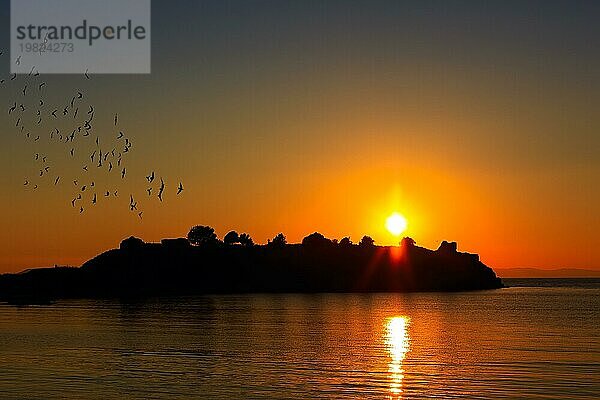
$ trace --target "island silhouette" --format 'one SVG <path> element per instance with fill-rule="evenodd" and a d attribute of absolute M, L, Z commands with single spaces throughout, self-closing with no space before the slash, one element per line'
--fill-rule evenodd
<path fill-rule="evenodd" d="M 237 293 L 393 292 L 462 291 L 503 288 L 502 280 L 474 254 L 458 252 L 456 243 L 443 241 L 436 251 L 417 246 L 413 239 L 405 237 L 398 246 L 377 246 L 372 238 L 365 236 L 356 245 L 347 237 L 340 240 L 329 239 L 317 232 L 308 235 L 298 244 L 289 244 L 282 232 L 263 245 L 254 244 L 250 235 L 231 231 L 220 241 L 212 227 L 199 225 L 192 228 L 186 238 L 164 239 L 159 243 L 147 243 L 138 238 L 130 237 L 121 242 L 119 248 L 106 251 L 86 262 L 80 267 L 61 267 L 32 269 L 16 274 L 0 275 L 0 300 L 11 302 L 41 302 L 64 298 L 129 297 Z"/>

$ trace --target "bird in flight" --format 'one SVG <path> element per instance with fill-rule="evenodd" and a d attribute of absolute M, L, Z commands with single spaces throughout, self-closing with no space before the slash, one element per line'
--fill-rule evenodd
<path fill-rule="evenodd" d="M 161 183 L 158 194 L 158 197 L 161 202 L 163 201 L 162 196 L 165 186 L 163 179 L 161 177 Z"/>
<path fill-rule="evenodd" d="M 180 181 L 179 186 L 177 191 L 177 195 L 179 195 L 184 189 L 182 184 Z"/>
<path fill-rule="evenodd" d="M 137 209 L 137 202 L 134 201 L 133 195 L 130 195 L 130 211 L 138 210 Z"/>

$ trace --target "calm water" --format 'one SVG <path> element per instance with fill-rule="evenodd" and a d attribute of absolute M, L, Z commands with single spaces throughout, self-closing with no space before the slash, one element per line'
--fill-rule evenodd
<path fill-rule="evenodd" d="M 219 296 L 154 300 L 143 303 L 122 303 L 114 301 L 61 301 L 54 305 L 19 308 L 0 304 L 0 399 L 142 399 L 331 398 L 392 399 L 425 397 L 514 398 L 600 398 L 600 284 L 529 287 L 520 279 L 520 287 L 485 292 L 452 294 L 282 295 Z"/>

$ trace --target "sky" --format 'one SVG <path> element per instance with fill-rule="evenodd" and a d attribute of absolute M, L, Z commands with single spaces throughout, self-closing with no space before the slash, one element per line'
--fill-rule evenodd
<path fill-rule="evenodd" d="M 13 103 L 14 92 L 0 89 L 1 111 L 0 201 L 3 228 L 0 232 L 0 273 L 53 265 L 78 265 L 131 235 L 150 241 L 185 236 L 192 225 L 211 225 L 221 237 L 231 229 L 248 233 L 260 244 L 282 231 L 292 243 L 317 230 L 332 239 L 348 236 L 357 243 L 366 233 L 385 246 L 400 241 L 384 229 L 386 217 L 397 211 L 408 220 L 407 234 L 423 247 L 436 248 L 442 240 L 458 241 L 459 250 L 477 253 L 491 267 L 581 268 L 600 269 L 600 115 L 597 111 L 600 95 L 600 3 L 588 1 L 414 1 L 152 1 L 152 73 L 148 75 L 98 75 L 88 82 L 75 75 L 47 76 L 50 100 L 66 98 L 81 88 L 96 107 L 99 120 L 110 121 L 115 112 L 135 147 L 128 161 L 128 180 L 120 183 L 121 199 L 87 207 L 83 215 L 71 207 L 72 187 L 44 183 L 34 192 L 22 184 L 38 170 L 32 155 L 49 149 L 18 136 L 5 109 Z M 165 202 L 143 198 L 147 183 L 144 177 L 153 170 L 166 181 Z M 0 50 L 9 48 L 9 0 L 0 0 Z M 143 220 L 129 211 L 127 193 L 136 191 L 143 200 Z M 8 76 L 10 59 L 0 56 L 0 77 Z M 66 155 L 55 163 L 82 174 Z M 181 196 L 174 192 L 180 180 L 186 188 Z"/>

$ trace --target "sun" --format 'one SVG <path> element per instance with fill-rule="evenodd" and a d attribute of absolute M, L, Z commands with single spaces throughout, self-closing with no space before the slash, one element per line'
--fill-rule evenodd
<path fill-rule="evenodd" d="M 408 223 L 405 217 L 398 213 L 394 211 L 386 220 L 385 225 L 387 229 L 392 235 L 397 236 L 401 234 L 406 230 Z"/>

